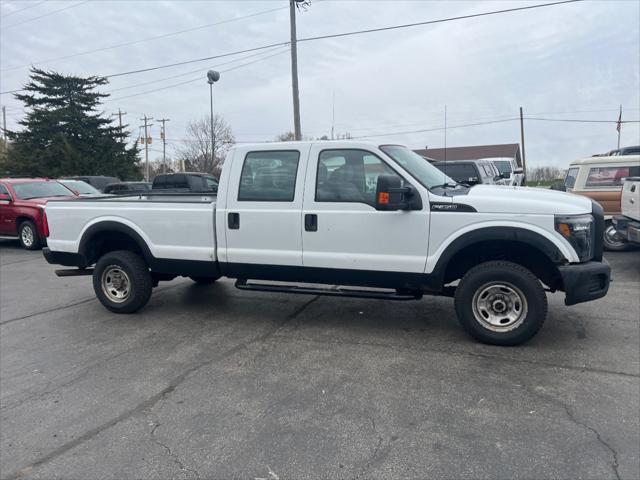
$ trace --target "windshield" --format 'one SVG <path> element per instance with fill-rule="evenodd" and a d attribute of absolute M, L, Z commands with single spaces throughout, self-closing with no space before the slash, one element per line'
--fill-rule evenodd
<path fill-rule="evenodd" d="M 507 173 L 511 173 L 512 171 L 511 166 L 511 162 L 507 160 L 502 160 L 500 161 L 495 161 L 493 162 L 497 168 L 500 174 Z"/>
<path fill-rule="evenodd" d="M 567 172 L 564 183 L 566 188 L 571 189 L 573 189 L 575 185 L 576 179 L 579 169 L 580 168 L 575 167 L 574 168 L 570 168 Z"/>
<path fill-rule="evenodd" d="M 26 200 L 28 199 L 48 197 L 65 196 L 73 196 L 73 193 L 63 185 L 55 181 L 42 181 L 40 182 L 17 183 L 13 184 L 13 188 L 18 198 Z"/>
<path fill-rule="evenodd" d="M 97 189 L 83 181 L 75 180 L 64 180 L 60 182 L 60 183 L 82 194 L 98 194 L 100 193 Z"/>
<path fill-rule="evenodd" d="M 422 184 L 425 188 L 431 188 L 445 184 L 455 184 L 456 182 L 432 165 L 425 159 L 406 147 L 398 145 L 384 145 L 379 148 L 394 160 Z"/>

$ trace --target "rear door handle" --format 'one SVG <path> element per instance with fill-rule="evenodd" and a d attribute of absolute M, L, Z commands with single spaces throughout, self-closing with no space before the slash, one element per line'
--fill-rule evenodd
<path fill-rule="evenodd" d="M 240 220 L 239 213 L 228 213 L 228 228 L 231 229 L 239 229 L 240 225 Z"/>
<path fill-rule="evenodd" d="M 314 232 L 317 231 L 318 224 L 317 221 L 317 215 L 315 214 L 305 214 L 305 230 Z"/>

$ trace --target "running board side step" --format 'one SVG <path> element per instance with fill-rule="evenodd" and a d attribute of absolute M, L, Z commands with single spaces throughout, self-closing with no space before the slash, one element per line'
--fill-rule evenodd
<path fill-rule="evenodd" d="M 56 276 L 61 277 L 81 276 L 85 276 L 92 275 L 94 270 L 93 268 L 87 269 L 81 269 L 59 269 L 55 270 Z"/>
<path fill-rule="evenodd" d="M 378 299 L 403 301 L 410 300 L 418 300 L 422 298 L 423 293 L 419 291 L 380 291 L 376 290 L 356 289 L 336 286 L 318 287 L 309 287 L 294 285 L 286 285 L 259 283 L 251 283 L 245 279 L 238 279 L 235 284 L 235 287 L 241 290 L 246 290 L 287 293 L 313 295 L 321 295 L 339 297 Z"/>

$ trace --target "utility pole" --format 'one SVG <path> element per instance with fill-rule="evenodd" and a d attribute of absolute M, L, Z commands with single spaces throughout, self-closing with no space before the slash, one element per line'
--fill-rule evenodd
<path fill-rule="evenodd" d="M 617 124 L 617 130 L 618 134 L 617 139 L 617 148 L 619 151 L 620 147 L 621 125 L 622 125 L 622 105 L 620 105 L 620 109 L 619 118 Z M 5 141 L 6 139 L 6 132 L 5 134 Z"/>
<path fill-rule="evenodd" d="M 139 120 L 144 120 L 144 133 L 145 155 L 145 181 L 149 182 L 150 174 L 149 168 L 148 147 L 149 141 L 148 132 L 148 128 L 154 124 L 148 124 L 148 120 L 152 120 L 152 117 L 147 117 L 145 113 L 143 118 Z"/>
<path fill-rule="evenodd" d="M 522 160 L 523 178 L 523 186 L 526 181 L 526 165 L 525 146 L 524 131 L 523 110 L 521 106 L 519 110 L 520 112 L 520 119 L 521 141 Z"/>
<path fill-rule="evenodd" d="M 120 108 L 119 108 L 117 113 L 113 113 L 111 116 L 113 117 L 118 116 L 119 120 L 120 135 L 123 139 L 126 136 L 122 130 L 123 126 L 122 120 L 122 116 L 127 114 L 127 112 L 122 112 Z"/>
<path fill-rule="evenodd" d="M 335 92 L 333 92 L 332 101 L 332 117 L 331 136 L 331 140 L 334 140 L 334 136 L 335 118 Z"/>
<path fill-rule="evenodd" d="M 163 118 L 158 121 L 162 122 L 161 133 L 161 137 L 163 144 L 163 173 L 166 173 L 166 130 L 165 123 L 171 120 Z"/>
<path fill-rule="evenodd" d="M 6 108 L 4 105 L 2 108 L 3 132 L 4 143 L 5 151 L 7 148 L 7 139 L 6 120 Z"/>
<path fill-rule="evenodd" d="M 296 15 L 296 6 L 297 0 L 290 0 L 290 12 L 291 52 L 292 87 L 294 118 L 294 128 L 295 140 L 299 141 L 302 139 L 300 117 L 299 93 L 298 84 L 297 53 Z"/>

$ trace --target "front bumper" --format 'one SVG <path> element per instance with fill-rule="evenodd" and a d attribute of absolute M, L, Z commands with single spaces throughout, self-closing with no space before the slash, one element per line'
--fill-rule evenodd
<path fill-rule="evenodd" d="M 565 305 L 573 305 L 579 303 L 591 301 L 603 297 L 607 294 L 610 282 L 611 269 L 606 261 L 598 262 L 592 261 L 589 262 L 559 266 L 559 271 L 563 281 L 564 290 L 566 294 L 565 301 Z"/>
<path fill-rule="evenodd" d="M 86 258 L 82 254 L 68 252 L 52 251 L 48 248 L 43 248 L 42 251 L 44 256 L 48 263 L 55 265 L 71 266 L 76 267 L 84 268 L 88 267 Z"/>
<path fill-rule="evenodd" d="M 612 221 L 614 225 L 617 232 L 630 243 L 640 244 L 640 222 L 633 220 L 628 217 L 622 216 L 615 216 Z"/>

